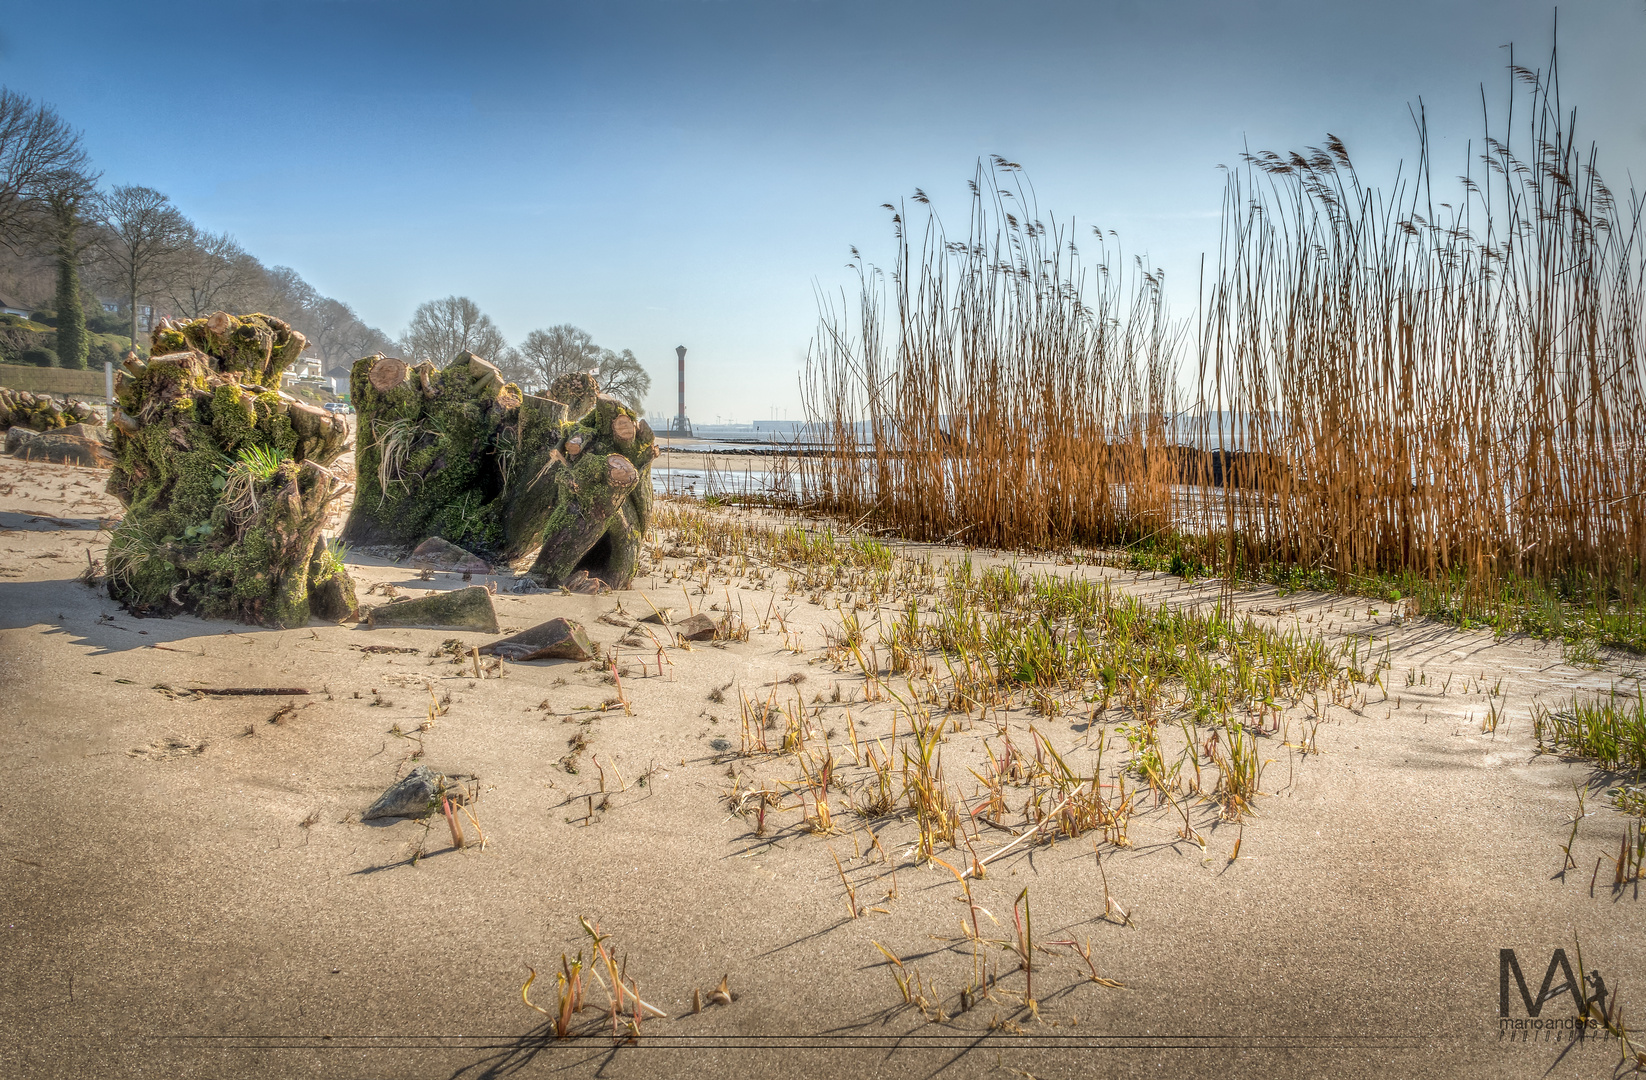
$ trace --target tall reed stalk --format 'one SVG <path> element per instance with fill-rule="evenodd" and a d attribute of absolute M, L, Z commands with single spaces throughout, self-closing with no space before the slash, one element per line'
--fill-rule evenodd
<path fill-rule="evenodd" d="M 1175 409 L 1173 347 L 1158 276 L 1139 270 L 1131 281 L 1102 261 L 1088 271 L 1066 229 L 1039 222 L 1032 191 L 1016 165 L 998 159 L 975 175 L 969 236 L 951 241 L 934 213 L 914 240 L 901 209 L 893 208 L 897 263 L 890 275 L 896 323 L 887 327 L 884 275 L 855 259 L 860 288 L 856 316 L 825 300 L 804 386 L 812 439 L 829 448 L 823 456 L 805 459 L 804 481 L 824 509 L 873 517 L 916 536 L 995 546 L 1053 546 L 1091 538 L 1116 539 L 1168 525 L 1167 426 Z"/>
<path fill-rule="evenodd" d="M 1418 110 L 1418 167 L 1385 191 L 1364 185 L 1340 139 L 1298 154 L 1252 153 L 1227 178 L 1219 251 L 1194 319 L 1177 324 L 1167 317 L 1159 273 L 1122 274 L 1097 229 L 1098 262 L 1085 265 L 1068 226 L 1044 225 L 1018 165 L 997 158 L 977 170 L 966 238 L 952 241 L 929 207 L 918 229 L 892 206 L 897 256 L 888 276 L 857 261 L 857 308 L 825 299 L 802 387 L 814 438 L 829 450 L 805 462 L 807 488 L 823 508 L 923 538 L 1025 549 L 1194 536 L 1215 568 L 1278 564 L 1353 576 L 1395 572 L 1489 587 L 1512 576 L 1552 584 L 1600 602 L 1634 601 L 1646 556 L 1646 355 L 1642 335 L 1646 278 L 1641 196 L 1618 200 L 1600 179 L 1595 148 L 1577 141 L 1575 112 L 1562 112 L 1553 60 L 1546 75 L 1510 63 L 1509 108 L 1447 200 L 1433 179 L 1426 123 Z"/>

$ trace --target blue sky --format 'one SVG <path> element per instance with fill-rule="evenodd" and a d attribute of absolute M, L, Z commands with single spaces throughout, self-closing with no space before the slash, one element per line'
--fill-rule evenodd
<path fill-rule="evenodd" d="M 1408 105 L 1426 103 L 1438 172 L 1461 173 L 1468 139 L 1479 139 L 1482 82 L 1493 110 L 1503 101 L 1508 43 L 1529 67 L 1546 64 L 1555 14 L 1550 3 L 1033 3 L 673 0 L 570 4 L 326 2 L 114 4 L 63 0 L 13 9 L 0 32 L 0 82 L 59 108 L 80 129 L 107 181 L 159 187 L 202 227 L 228 231 L 268 264 L 286 264 L 393 335 L 420 301 L 456 292 L 473 297 L 515 341 L 534 328 L 571 321 L 608 347 L 633 349 L 655 374 L 650 410 L 672 414 L 674 345 L 689 346 L 688 409 L 698 422 L 800 414 L 796 377 L 816 320 L 815 290 L 846 286 L 850 244 L 874 260 L 890 253 L 886 203 L 923 187 L 955 223 L 966 214 L 965 184 L 978 158 L 995 152 L 1025 165 L 1045 211 L 1117 231 L 1123 248 L 1164 269 L 1180 311 L 1192 304 L 1200 255 L 1214 247 L 1224 165 L 1246 147 L 1290 150 L 1341 135 L 1366 180 L 1383 181 L 1415 153 Z M 1562 96 L 1601 148 L 1601 171 L 1618 190 L 1646 178 L 1646 0 L 1596 0 L 1560 8 Z"/>

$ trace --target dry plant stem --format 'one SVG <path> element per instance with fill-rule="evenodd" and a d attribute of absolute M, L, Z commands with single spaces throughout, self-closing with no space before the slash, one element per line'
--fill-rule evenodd
<path fill-rule="evenodd" d="M 465 845 L 465 838 L 461 828 L 454 815 L 450 798 L 442 798 L 442 810 L 449 827 L 453 848 L 462 849 Z"/>
<path fill-rule="evenodd" d="M 844 872 L 843 868 L 838 857 L 831 848 L 830 853 L 836 865 L 838 874 L 845 889 L 848 906 L 849 917 L 856 920 L 862 912 L 855 899 L 855 891 Z"/>
<path fill-rule="evenodd" d="M 597 959 L 604 964 L 611 979 L 611 986 L 606 987 L 610 998 L 615 1034 L 617 1013 L 625 1008 L 625 1000 L 630 994 L 619 975 L 618 964 L 604 944 L 611 936 L 599 934 L 598 925 L 591 925 L 587 918 L 580 916 L 579 921 L 592 940 Z M 668 1018 L 666 1012 L 640 1000 L 638 994 L 632 994 L 638 1007 L 657 1017 Z M 599 982 L 598 972 L 594 971 Z"/>
<path fill-rule="evenodd" d="M 482 852 L 486 849 L 487 840 L 483 831 L 480 826 L 476 816 L 469 806 L 465 804 L 461 807 L 463 812 L 475 829 L 479 840 L 479 848 Z"/>

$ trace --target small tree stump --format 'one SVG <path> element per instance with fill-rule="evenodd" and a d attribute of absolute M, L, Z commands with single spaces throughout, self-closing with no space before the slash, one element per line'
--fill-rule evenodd
<path fill-rule="evenodd" d="M 368 377 L 373 387 L 381 393 L 386 393 L 392 389 L 405 383 L 409 376 L 410 369 L 401 359 L 389 357 L 378 357 L 369 369 Z"/>

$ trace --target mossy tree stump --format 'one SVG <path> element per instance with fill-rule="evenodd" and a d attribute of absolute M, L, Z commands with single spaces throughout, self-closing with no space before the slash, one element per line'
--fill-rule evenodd
<path fill-rule="evenodd" d="M 279 392 L 280 375 L 305 348 L 304 337 L 280 320 L 260 314 L 238 317 L 219 311 L 207 319 L 161 323 L 152 334 L 151 360 L 126 359 L 111 420 L 116 462 L 107 487 L 128 509 L 110 541 L 106 562 L 111 596 L 138 613 L 166 614 L 185 609 L 205 615 L 287 627 L 305 624 L 311 615 L 340 620 L 356 608 L 353 588 L 338 554 L 321 543 L 320 532 L 329 505 L 348 488 L 328 467 L 348 446 L 347 420 Z"/>
<path fill-rule="evenodd" d="M 627 587 L 634 575 L 651 508 L 650 464 L 656 455 L 655 439 L 648 424 L 616 399 L 600 393 L 594 378 L 586 374 L 563 375 L 544 396 L 524 395 L 486 361 L 465 352 L 444 369 L 376 355 L 356 362 L 351 377 L 351 397 L 358 413 L 357 496 L 343 537 L 352 543 L 413 546 L 434 535 L 518 568 L 528 566 L 543 585 L 559 586 L 581 570 L 615 588 Z"/>

